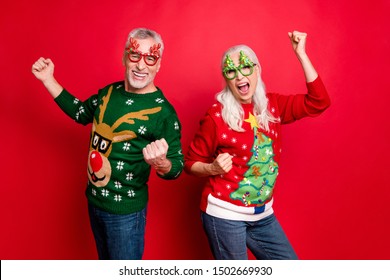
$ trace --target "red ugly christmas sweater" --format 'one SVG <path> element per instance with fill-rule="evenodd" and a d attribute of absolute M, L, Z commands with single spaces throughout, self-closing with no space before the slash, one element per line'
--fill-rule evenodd
<path fill-rule="evenodd" d="M 290 123 L 304 117 L 314 117 L 323 112 L 330 104 L 330 100 L 322 81 L 319 77 L 314 81 L 307 84 L 308 94 L 287 95 L 268 93 L 269 109 L 275 118 L 281 120 L 276 123 L 269 123 L 269 132 L 259 127 L 253 114 L 253 104 L 242 104 L 245 114 L 243 124 L 244 132 L 237 132 L 231 129 L 224 121 L 222 117 L 222 105 L 218 103 L 212 106 L 201 121 L 199 129 L 190 145 L 185 160 L 185 169 L 188 173 L 193 164 L 198 161 L 206 163 L 212 163 L 217 155 L 223 153 L 228 153 L 233 156 L 233 168 L 226 174 L 209 177 L 203 191 L 200 206 L 201 210 L 213 216 L 232 220 L 257 221 L 273 213 L 272 206 L 274 189 L 279 170 L 279 161 L 281 150 L 280 132 L 282 124 Z"/>

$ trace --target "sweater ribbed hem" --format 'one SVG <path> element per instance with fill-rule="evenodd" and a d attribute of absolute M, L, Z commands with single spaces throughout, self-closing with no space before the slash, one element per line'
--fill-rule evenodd
<path fill-rule="evenodd" d="M 212 216 L 219 218 L 231 220 L 242 221 L 258 221 L 272 214 L 273 212 L 272 203 L 273 205 L 273 198 L 268 202 L 261 207 L 248 207 L 238 206 L 225 201 L 219 199 L 209 194 L 207 198 L 207 204 L 206 208 L 201 210 Z"/>
<path fill-rule="evenodd" d="M 97 196 L 93 194 L 93 188 L 87 186 L 86 195 L 89 203 L 95 207 L 112 214 L 117 214 L 122 215 L 129 214 L 140 211 L 146 207 L 148 199 L 148 195 L 146 191 L 144 197 L 139 197 L 135 199 L 128 203 L 120 202 L 122 203 L 113 203 L 108 201 L 100 200 Z"/>

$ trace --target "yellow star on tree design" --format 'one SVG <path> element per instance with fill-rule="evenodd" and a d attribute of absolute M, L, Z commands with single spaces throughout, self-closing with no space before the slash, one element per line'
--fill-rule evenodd
<path fill-rule="evenodd" d="M 257 121 L 255 117 L 252 113 L 249 113 L 249 115 L 248 119 L 246 119 L 243 121 L 250 123 L 251 127 L 252 131 L 254 127 L 258 128 L 259 127 Z"/>

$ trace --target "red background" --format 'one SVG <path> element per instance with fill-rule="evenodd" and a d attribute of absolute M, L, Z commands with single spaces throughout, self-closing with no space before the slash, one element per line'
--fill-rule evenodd
<path fill-rule="evenodd" d="M 2 176 L 0 199 L 0 259 L 96 259 L 94 240 L 90 230 L 84 193 L 87 178 L 86 169 L 90 126 L 84 127 L 75 123 L 60 111 L 42 85 L 31 73 L 31 65 L 41 56 L 50 57 L 56 65 L 55 75 L 60 82 L 80 99 L 84 99 L 108 83 L 123 79 L 124 68 L 121 63 L 122 50 L 128 33 L 133 28 L 143 26 L 157 30 L 162 36 L 166 46 L 156 83 L 175 107 L 183 126 L 182 144 L 185 152 L 197 128 L 199 121 L 223 85 L 219 65 L 222 52 L 234 44 L 245 43 L 254 49 L 262 63 L 264 80 L 268 90 L 289 94 L 305 91 L 304 76 L 290 45 L 286 32 L 296 30 L 308 32 L 307 51 L 326 85 L 332 100 L 332 106 L 319 118 L 303 120 L 283 127 L 283 150 L 280 175 L 275 196 L 274 210 L 301 259 L 390 259 L 389 125 L 387 114 L 389 110 L 389 1 L 325 1 L 321 0 L 269 1 L 213 1 L 207 0 L 185 1 L 93 1 L 5 0 L 0 5 L 1 118 Z M 144 259 L 210 259 L 211 255 L 200 223 L 198 207 L 203 180 L 184 174 L 177 180 L 166 182 L 153 175 L 150 181 L 150 197 Z"/>

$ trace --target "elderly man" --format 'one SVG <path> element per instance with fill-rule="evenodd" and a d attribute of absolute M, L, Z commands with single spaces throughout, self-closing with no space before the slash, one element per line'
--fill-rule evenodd
<path fill-rule="evenodd" d="M 144 248 L 144 237 L 148 196 L 148 183 L 151 167 L 155 169 L 159 177 L 166 179 L 177 179 L 183 169 L 183 157 L 181 149 L 181 126 L 175 110 L 165 97 L 160 89 L 155 86 L 154 79 L 160 67 L 164 44 L 159 34 L 149 29 L 139 28 L 131 31 L 126 42 L 123 57 L 123 63 L 125 67 L 125 80 L 108 85 L 84 101 L 77 99 L 59 84 L 54 77 L 54 65 L 50 58 L 40 58 L 32 65 L 32 72 L 43 84 L 62 110 L 78 123 L 87 124 L 92 123 L 87 173 L 88 181 L 86 192 L 88 203 L 91 227 L 95 238 L 99 259 L 142 259 Z"/>

